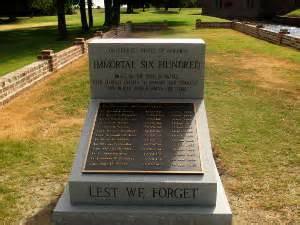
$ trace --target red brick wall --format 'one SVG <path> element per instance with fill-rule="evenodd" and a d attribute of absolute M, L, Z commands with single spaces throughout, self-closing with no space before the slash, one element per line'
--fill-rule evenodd
<path fill-rule="evenodd" d="M 289 34 L 277 33 L 263 28 L 259 28 L 254 25 L 246 24 L 238 22 L 234 22 L 232 27 L 236 30 L 247 34 L 260 39 L 276 44 L 292 47 L 298 50 L 300 50 L 300 38 L 288 35 Z"/>
<path fill-rule="evenodd" d="M 300 38 L 295 37 L 288 34 L 279 33 L 271 31 L 255 25 L 242 23 L 240 22 L 201 22 L 200 20 L 196 20 L 196 29 L 207 28 L 231 28 L 238 31 L 242 32 L 257 38 L 270 42 L 275 44 L 287 46 L 300 50 Z"/>
<path fill-rule="evenodd" d="M 74 43 L 74 46 L 68 48 L 63 50 L 56 53 L 52 50 L 43 50 L 38 57 L 39 61 L 33 63 L 26 66 L 22 68 L 0 77 L 0 106 L 4 105 L 20 94 L 25 90 L 29 88 L 39 81 L 45 78 L 53 72 L 61 68 L 82 56 L 87 52 L 87 47 L 86 43 L 83 38 L 77 38 Z M 123 37 L 127 36 L 128 32 L 128 26 L 123 26 L 107 32 L 103 34 L 103 38 L 112 38 Z"/>

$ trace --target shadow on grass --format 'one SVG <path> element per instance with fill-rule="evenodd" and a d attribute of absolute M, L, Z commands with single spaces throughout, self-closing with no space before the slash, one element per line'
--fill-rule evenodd
<path fill-rule="evenodd" d="M 125 14 L 129 15 L 140 14 L 140 12 L 136 11 L 129 13 L 128 13 L 125 11 L 121 11 L 121 14 Z"/>
<path fill-rule="evenodd" d="M 13 18 L 5 17 L 1 17 L 0 20 L 0 25 L 16 24 L 18 24 L 26 20 L 32 18 L 30 17 L 19 17 Z"/>
<path fill-rule="evenodd" d="M 11 41 L 15 42 L 20 40 L 17 39 L 22 39 L 22 41 L 27 41 L 23 38 L 29 39 L 28 40 L 34 43 L 31 44 L 35 44 L 39 42 L 43 42 L 46 45 L 45 40 L 49 39 L 54 40 L 58 38 L 57 28 L 56 24 L 52 26 L 35 27 L 29 28 L 22 28 L 11 30 L 4 30 L 0 31 L 0 41 Z M 101 27 L 93 28 L 93 29 L 86 33 L 82 33 L 81 28 L 81 27 L 73 25 L 71 25 L 67 27 L 67 39 L 73 38 L 75 36 L 87 37 L 91 36 L 91 34 L 97 30 L 103 28 Z M 42 37 L 46 37 L 48 38 L 41 40 L 40 38 Z"/>
<path fill-rule="evenodd" d="M 36 214 L 29 218 L 21 222 L 20 225 L 52 225 L 52 213 L 55 206 L 58 200 L 58 198 L 54 200 L 49 204 L 36 213 Z"/>
<path fill-rule="evenodd" d="M 52 49 L 55 51 L 59 51 L 63 49 L 72 45 L 75 38 L 80 37 L 87 38 L 92 37 L 94 32 L 96 28 L 92 29 L 89 33 L 81 33 L 81 26 L 68 26 L 68 35 L 64 40 L 60 40 L 58 35 L 56 26 L 50 26 L 30 28 L 23 29 L 9 30 L 0 31 L 0 76 L 4 74 L 17 69 L 36 60 L 37 55 L 39 55 L 40 51 L 44 49 Z"/>
<path fill-rule="evenodd" d="M 168 20 L 166 21 L 151 21 L 138 23 L 134 23 L 134 24 L 139 25 L 146 25 L 159 24 L 163 24 L 161 23 L 167 22 L 168 26 L 182 26 L 189 25 L 189 23 L 185 21 L 173 21 Z"/>
<path fill-rule="evenodd" d="M 170 25 L 171 27 L 174 26 L 184 26 L 189 25 L 189 23 L 185 21 L 167 21 L 169 27 Z"/>
<path fill-rule="evenodd" d="M 165 11 L 157 10 L 155 11 L 151 11 L 151 13 L 156 14 L 179 14 L 180 11 Z"/>
<path fill-rule="evenodd" d="M 0 18 L 0 25 L 5 24 L 19 23 L 21 21 L 16 18 L 13 18 L 13 19 L 6 17 L 8 18 Z"/>
<path fill-rule="evenodd" d="M 3 19 L 5 18 L 0 18 L 0 25 L 3 24 L 8 24 L 14 22 L 12 21 L 8 18 Z"/>

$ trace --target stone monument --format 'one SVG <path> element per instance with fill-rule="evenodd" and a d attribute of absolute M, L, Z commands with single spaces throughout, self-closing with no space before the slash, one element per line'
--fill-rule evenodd
<path fill-rule="evenodd" d="M 54 225 L 203 225 L 231 225 L 232 214 L 213 158 L 203 97 L 204 90 L 205 44 L 201 39 L 96 39 L 89 43 L 89 55 L 91 100 L 78 149 L 68 184 L 53 213 Z"/>

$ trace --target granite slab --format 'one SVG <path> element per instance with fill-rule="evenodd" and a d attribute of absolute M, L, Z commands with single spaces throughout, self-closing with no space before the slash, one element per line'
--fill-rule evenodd
<path fill-rule="evenodd" d="M 111 205 L 116 204 L 124 204 L 128 205 L 132 204 L 139 205 L 215 205 L 216 199 L 217 186 L 216 175 L 213 169 L 214 161 L 211 151 L 210 141 L 208 131 L 204 104 L 202 100 L 195 104 L 197 121 L 196 119 L 197 133 L 199 142 L 200 154 L 203 170 L 203 174 L 196 174 L 192 175 L 188 174 L 88 174 L 82 173 L 83 168 L 94 121 L 96 117 L 99 104 L 102 100 L 93 100 L 90 104 L 85 124 L 82 133 L 81 139 L 73 166 L 69 181 L 70 199 L 73 204 L 107 204 Z"/>
<path fill-rule="evenodd" d="M 91 98 L 96 99 L 116 99 L 120 100 L 137 99 L 190 99 L 194 100 L 203 98 L 204 83 L 205 43 L 200 39 L 96 39 L 88 43 L 89 53 L 90 81 L 91 89 Z"/>

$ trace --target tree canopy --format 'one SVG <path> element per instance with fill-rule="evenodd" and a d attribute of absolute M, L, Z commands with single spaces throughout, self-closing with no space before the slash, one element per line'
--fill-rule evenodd
<path fill-rule="evenodd" d="M 88 32 L 91 27 L 93 27 L 94 22 L 92 6 L 93 6 L 93 0 L 12 0 L 8 1 L 4 1 L 1 6 L 0 15 L 4 16 L 8 16 L 12 18 L 18 16 L 51 15 L 57 13 L 58 21 L 58 30 L 60 37 L 65 37 L 67 33 L 65 14 L 71 14 L 73 11 L 73 5 L 79 5 L 81 18 L 82 30 L 84 32 Z M 148 7 L 152 6 L 156 8 L 164 8 L 166 11 L 170 8 L 174 7 L 178 8 L 185 7 L 194 7 L 200 0 L 104 0 L 105 6 L 105 19 L 104 26 L 108 27 L 117 26 L 120 24 L 120 9 L 121 5 L 127 5 L 127 13 L 134 13 L 134 8 L 143 8 L 143 10 Z"/>

